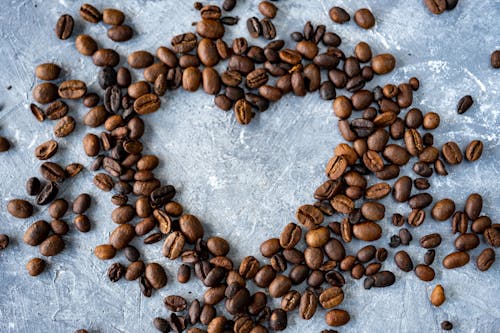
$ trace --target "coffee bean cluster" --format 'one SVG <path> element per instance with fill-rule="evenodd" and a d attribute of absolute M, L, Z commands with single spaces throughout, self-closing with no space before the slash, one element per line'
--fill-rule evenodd
<path fill-rule="evenodd" d="M 62 166 L 52 161 L 58 150 L 58 142 L 74 130 L 76 122 L 64 100 L 80 100 L 88 109 L 82 123 L 91 128 L 105 128 L 98 134 L 88 132 L 82 139 L 83 151 L 93 160 L 89 168 L 94 173 L 93 184 L 103 192 L 113 192 L 111 200 L 116 207 L 111 213 L 111 219 L 116 225 L 107 242 L 95 247 L 94 255 L 101 260 L 111 260 L 122 250 L 129 263 L 114 262 L 108 267 L 109 281 L 136 280 L 143 295 L 147 297 L 168 283 L 167 274 L 160 263 L 142 261 L 139 249 L 129 244 L 136 237 L 143 237 L 143 244 L 162 242 L 162 255 L 169 259 L 182 261 L 177 273 L 178 283 L 188 283 L 193 273 L 206 287 L 202 300 L 188 301 L 180 295 L 169 295 L 163 300 L 170 316 L 154 318 L 153 324 L 160 332 L 263 332 L 286 329 L 289 314 L 296 310 L 304 321 L 311 319 L 319 306 L 327 310 L 325 321 L 328 326 L 342 326 L 350 321 L 350 313 L 342 307 L 346 278 L 363 279 L 364 289 L 387 287 L 396 282 L 394 273 L 382 268 L 391 250 L 369 244 L 383 237 L 381 223 L 389 218 L 385 206 L 378 201 L 387 196 L 410 207 L 412 212 L 406 216 L 396 212 L 389 220 L 400 230 L 389 238 L 388 248 L 407 246 L 413 239 L 410 230 L 423 224 L 427 218 L 425 208 L 432 205 L 431 216 L 436 221 L 451 220 L 451 232 L 458 235 L 455 241 L 456 252 L 447 255 L 441 264 L 448 269 L 464 266 L 470 261 L 470 251 L 478 247 L 482 239 L 488 246 L 475 259 L 480 271 L 487 271 L 495 261 L 494 247 L 500 246 L 500 227 L 482 214 L 482 197 L 475 192 L 469 196 L 461 211 L 450 197 L 436 200 L 428 192 L 431 175 L 444 176 L 464 159 L 471 162 L 481 158 L 483 143 L 478 140 L 471 141 L 463 151 L 455 141 L 436 147 L 430 131 L 439 127 L 439 114 L 410 107 L 420 84 L 416 77 L 405 82 L 369 89 L 365 87 L 374 76 L 392 72 L 397 61 L 390 53 L 374 54 L 369 44 L 360 41 L 350 57 L 340 49 L 342 37 L 308 21 L 301 31 L 290 34 L 296 46 L 288 49 L 283 40 L 275 40 L 276 30 L 271 20 L 279 13 L 274 3 L 263 0 L 257 7 L 264 19 L 253 17 L 246 21 L 250 37 L 272 40 L 263 48 L 250 44 L 245 37 L 235 38 L 230 44 L 224 41 L 225 26 L 236 24 L 239 19 L 221 14 L 233 9 L 237 1 L 225 0 L 222 7 L 194 3 L 202 18 L 196 24 L 195 31 L 174 36 L 169 47 L 160 45 L 154 55 L 145 50 L 137 50 L 126 57 L 128 67 L 143 70 L 143 79 L 134 82 L 127 66 L 119 67 L 120 55 L 112 49 L 99 47 L 93 37 L 81 34 L 74 39 L 76 49 L 99 67 L 98 82 L 102 92 L 89 92 L 85 83 L 74 79 L 58 82 L 62 69 L 55 63 L 40 64 L 35 70 L 36 77 L 43 82 L 33 88 L 33 99 L 39 104 L 48 104 L 45 110 L 34 103 L 29 107 L 37 120 L 55 120 L 54 138 L 35 147 L 35 157 L 42 161 L 40 172 L 44 182 L 33 176 L 26 183 L 27 195 L 36 196 L 36 205 L 48 205 L 52 222 L 36 221 L 26 230 L 23 239 L 28 245 L 39 246 L 41 255 L 52 256 L 62 251 L 69 226 L 63 219 L 70 204 L 57 194 L 64 180 L 77 175 L 84 167 L 78 163 Z M 230 243 L 223 238 L 206 235 L 200 218 L 185 212 L 182 205 L 175 201 L 176 187 L 161 182 L 153 173 L 160 163 L 157 156 L 145 152 L 141 140 L 146 127 L 141 117 L 161 109 L 162 96 L 180 87 L 192 93 L 201 87 L 206 93 L 215 95 L 215 104 L 224 111 L 233 108 L 237 122 L 245 126 L 260 111 L 290 92 L 299 97 L 318 90 L 322 99 L 331 100 L 339 130 L 346 142 L 338 144 L 325 169 L 327 180 L 314 191 L 315 202 L 300 206 L 296 212 L 296 220 L 286 225 L 280 234 L 263 242 L 260 247 L 264 262 L 250 255 L 237 264 L 229 257 Z M 427 251 L 419 264 L 404 250 L 397 251 L 392 258 L 400 270 L 413 273 L 423 281 L 432 281 L 435 276 L 433 261 L 442 238 L 438 232 L 420 237 L 420 245 Z M 125 14 L 117 9 L 98 9 L 88 3 L 80 7 L 80 17 L 88 23 L 109 25 L 107 35 L 112 42 L 125 42 L 134 36 L 132 28 L 125 24 Z M 82 194 L 73 200 L 74 227 L 86 233 L 91 229 L 90 219 L 85 214 L 91 203 L 90 195 Z M 33 215 L 34 207 L 27 199 L 12 199 L 6 209 L 16 218 L 27 218 Z M 75 22 L 71 15 L 63 14 L 56 23 L 55 34 L 61 40 L 71 39 Z M 369 29 L 375 25 L 375 17 L 367 8 L 354 12 L 354 21 L 360 28 Z M 333 7 L 329 12 L 330 18 L 340 25 L 350 20 L 350 14 L 343 8 Z M 41 274 L 46 264 L 42 258 L 33 258 L 27 265 L 28 274 Z M 445 301 L 444 288 L 438 284 L 430 296 L 431 303 L 437 307 Z M 465 96 L 458 102 L 457 113 L 462 114 L 473 106 L 472 96 Z M 344 246 L 355 238 L 368 244 L 350 254 Z M 401 168 L 411 162 L 416 176 L 400 175 Z M 227 70 L 219 74 L 214 65 L 227 60 Z M 0 249 L 9 244 L 8 236 L 0 234 Z M 272 309 L 269 299 L 281 299 L 280 307 Z M 217 312 L 217 304 L 223 304 L 229 316 Z M 326 221 L 335 214 L 341 218 L 340 222 Z M 441 1 L 433 1 L 433 9 L 442 7 Z M 453 325 L 445 321 L 442 329 L 451 329 Z M 307 283 L 305 290 L 298 291 L 301 282 Z M 326 73 L 328 80 L 322 81 L 321 71 Z M 337 90 L 344 90 L 346 94 L 337 96 Z M 190 326 L 205 325 L 207 330 Z"/>

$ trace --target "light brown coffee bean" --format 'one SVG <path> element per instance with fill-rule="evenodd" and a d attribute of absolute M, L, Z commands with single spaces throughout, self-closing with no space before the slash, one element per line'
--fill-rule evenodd
<path fill-rule="evenodd" d="M 445 301 L 446 299 L 444 291 L 444 288 L 441 286 L 443 285 L 438 284 L 433 290 L 430 296 L 430 300 L 433 305 L 437 307 L 441 306 Z"/>
<path fill-rule="evenodd" d="M 442 263 L 444 267 L 448 269 L 452 269 L 464 266 L 465 265 L 469 262 L 470 258 L 469 254 L 467 252 L 463 252 L 459 251 L 460 252 L 454 252 L 449 254 L 444 258 Z"/>

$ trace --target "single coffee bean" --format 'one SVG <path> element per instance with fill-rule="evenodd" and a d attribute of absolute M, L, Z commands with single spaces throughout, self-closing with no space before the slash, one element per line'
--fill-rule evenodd
<path fill-rule="evenodd" d="M 318 300 L 317 296 L 312 292 L 308 290 L 307 290 L 300 296 L 299 315 L 302 319 L 308 320 L 312 318 L 315 313 L 317 308 Z M 327 301 L 326 298 L 328 297 L 325 297 L 325 302 Z M 299 294 L 297 293 L 297 295 L 301 295 Z"/>
<path fill-rule="evenodd" d="M 113 67 L 117 66 L 120 60 L 120 58 L 119 54 L 115 51 L 111 49 L 98 49 L 92 56 L 93 62 L 95 65 L 100 67 L 107 66 Z"/>
<path fill-rule="evenodd" d="M 116 252 L 116 249 L 111 245 L 107 244 L 103 244 L 95 247 L 94 251 L 94 255 L 99 259 L 102 260 L 106 260 L 111 259 L 115 256 Z"/>
<path fill-rule="evenodd" d="M 438 247 L 441 243 L 442 238 L 440 234 L 438 233 L 434 233 L 423 236 L 420 240 L 420 243 L 421 247 L 429 249 L 430 248 L 434 248 Z"/>
<path fill-rule="evenodd" d="M 87 56 L 92 56 L 98 49 L 98 45 L 96 41 L 90 36 L 85 34 L 81 34 L 76 37 L 75 42 L 75 47 L 80 54 Z"/>
<path fill-rule="evenodd" d="M 325 317 L 325 321 L 327 325 L 332 326 L 342 326 L 346 324 L 350 321 L 350 316 L 348 312 L 344 310 L 340 309 L 335 309 L 327 312 Z"/>
<path fill-rule="evenodd" d="M 59 120 L 54 127 L 54 133 L 56 137 L 65 137 L 73 132 L 74 128 L 75 130 L 76 123 L 74 118 L 70 116 L 65 116 Z"/>
<path fill-rule="evenodd" d="M 491 248 L 485 248 L 478 256 L 476 261 L 476 265 L 480 271 L 486 271 L 492 266 L 495 261 L 495 251 Z"/>
<path fill-rule="evenodd" d="M 72 34 L 74 25 L 74 21 L 71 15 L 67 14 L 63 14 L 65 15 L 60 16 L 57 22 L 55 28 L 55 32 L 58 39 L 64 40 L 68 39 Z"/>
<path fill-rule="evenodd" d="M 272 2 L 267 1 L 263 1 L 259 3 L 258 8 L 261 14 L 268 18 L 273 18 L 276 16 L 278 9 Z"/>
<path fill-rule="evenodd" d="M 429 188 L 430 188 L 430 184 L 428 180 L 429 179 L 423 178 L 418 178 L 413 181 L 415 188 L 417 188 L 419 190 L 425 190 Z"/>
<path fill-rule="evenodd" d="M 54 256 L 58 254 L 64 249 L 65 245 L 63 239 L 58 235 L 51 235 L 42 242 L 39 247 L 40 254 L 44 255 L 45 256 Z"/>
<path fill-rule="evenodd" d="M 424 0 L 424 3 L 427 7 L 430 12 L 434 14 L 438 15 L 442 13 L 446 10 L 446 0 Z"/>
<path fill-rule="evenodd" d="M 41 104 L 46 104 L 50 103 L 54 101 L 59 97 L 58 94 L 58 88 L 54 83 L 48 82 L 44 82 L 35 86 L 32 92 L 32 96 L 35 101 Z"/>
<path fill-rule="evenodd" d="M 0 234 L 0 251 L 6 249 L 8 247 L 9 243 L 9 239 L 8 235 L 4 234 Z"/>
<path fill-rule="evenodd" d="M 388 253 L 386 249 L 384 248 L 378 248 L 375 254 L 375 258 L 379 261 L 382 262 L 386 260 L 388 256 Z"/>
<path fill-rule="evenodd" d="M 465 150 L 465 158 L 469 161 L 474 161 L 478 160 L 481 156 L 483 151 L 483 145 L 482 141 L 478 140 L 472 140 L 467 146 Z"/>
<path fill-rule="evenodd" d="M 97 23 L 101 20 L 102 16 L 98 9 L 97 9 L 93 6 L 89 4 L 85 3 L 80 7 L 80 11 L 79 12 L 81 17 L 85 20 L 91 23 Z"/>
<path fill-rule="evenodd" d="M 201 37 L 215 40 L 220 38 L 224 35 L 225 31 L 224 25 L 219 21 L 211 19 L 201 19 L 196 25 L 196 31 Z"/>
<path fill-rule="evenodd" d="M 361 207 L 361 213 L 365 218 L 369 220 L 376 221 L 383 219 L 385 215 L 385 206 L 379 203 L 375 202 L 365 202 Z"/>
<path fill-rule="evenodd" d="M 60 198 L 52 202 L 48 210 L 49 214 L 52 218 L 57 219 L 62 218 L 67 211 L 68 207 L 68 202 L 64 199 Z"/>
<path fill-rule="evenodd" d="M 442 199 L 436 202 L 433 207 L 431 211 L 431 214 L 434 219 L 438 221 L 444 221 L 450 218 L 455 211 L 455 204 L 452 199 L 445 198 L 447 199 Z"/>
<path fill-rule="evenodd" d="M 470 258 L 469 254 L 467 252 L 463 252 L 459 251 L 460 252 L 454 252 L 449 254 L 444 258 L 442 263 L 444 267 L 448 269 L 452 269 L 460 267 L 465 265 L 469 262 Z"/>
<path fill-rule="evenodd" d="M 490 63 L 493 68 L 500 68 L 500 50 L 494 50 L 496 51 L 492 52 L 490 59 Z"/>
<path fill-rule="evenodd" d="M 7 207 L 7 211 L 13 216 L 19 218 L 27 218 L 33 215 L 33 207 L 31 203 L 25 200 L 19 199 L 13 199 L 8 202 Z"/>
<path fill-rule="evenodd" d="M 108 272 L 107 272 L 109 280 L 112 282 L 116 282 L 122 278 L 125 275 L 126 269 L 121 263 L 114 263 L 108 268 Z"/>
<path fill-rule="evenodd" d="M 460 235 L 455 239 L 455 248 L 460 251 L 467 251 L 475 248 L 479 245 L 480 241 L 478 236 L 476 234 L 472 233 L 464 233 Z"/>
<path fill-rule="evenodd" d="M 157 330 L 163 333 L 170 332 L 171 327 L 167 320 L 164 319 L 159 317 L 157 317 L 153 319 L 153 324 Z"/>
<path fill-rule="evenodd" d="M 122 25 L 125 19 L 125 14 L 121 11 L 117 9 L 111 8 L 105 8 L 102 13 L 102 19 L 105 24 L 112 25 Z"/>
<path fill-rule="evenodd" d="M 401 242 L 402 245 L 409 245 L 412 239 L 412 236 L 408 229 L 404 228 L 403 228 L 399 230 L 399 235 Z"/>
<path fill-rule="evenodd" d="M 449 321 L 443 321 L 441 324 L 441 329 L 448 331 L 453 329 L 453 324 Z"/>
<path fill-rule="evenodd" d="M 53 140 L 49 140 L 41 144 L 35 148 L 35 156 L 40 160 L 45 160 L 49 159 L 54 156 L 57 152 L 58 148 L 58 144 L 57 141 Z M 40 185 L 38 181 L 38 189 Z M 32 195 L 36 195 L 34 194 L 29 194 Z"/>
<path fill-rule="evenodd" d="M 65 176 L 65 171 L 59 164 L 52 162 L 44 162 L 40 167 L 40 172 L 43 177 L 49 181 L 54 182 L 60 182 L 64 181 L 66 174 Z"/>
<path fill-rule="evenodd" d="M 422 209 L 428 206 L 432 203 L 433 199 L 431 195 L 427 193 L 419 193 L 421 194 L 412 195 L 408 201 L 408 205 L 413 209 Z"/>
<path fill-rule="evenodd" d="M 446 162 L 453 165 L 461 163 L 463 158 L 462 153 L 457 143 L 453 142 L 447 142 L 442 146 L 441 151 L 442 154 Z"/>
<path fill-rule="evenodd" d="M 39 107 L 35 104 L 31 103 L 33 104 L 30 104 L 30 109 L 32 113 L 39 122 L 43 122 L 44 121 L 46 117 L 44 111 Z"/>
<path fill-rule="evenodd" d="M 415 267 L 415 273 L 416 275 L 420 280 L 428 282 L 433 280 L 435 276 L 435 272 L 433 268 L 429 266 L 421 264 L 420 264 Z"/>
<path fill-rule="evenodd" d="M 435 254 L 435 250 L 433 249 L 431 249 L 427 251 L 426 252 L 424 255 L 424 263 L 429 266 L 434 262 Z"/>
<path fill-rule="evenodd" d="M 411 271 L 413 268 L 413 263 L 410 257 L 406 251 L 399 251 L 395 254 L 394 259 L 396 264 L 402 271 L 407 272 Z"/>
<path fill-rule="evenodd" d="M 380 54 L 372 58 L 371 62 L 371 66 L 373 70 L 376 74 L 381 75 L 386 74 L 390 72 L 395 68 L 396 62 L 395 57 L 390 54 Z"/>
<path fill-rule="evenodd" d="M 77 230 L 83 233 L 89 232 L 91 228 L 91 223 L 89 219 L 86 215 L 78 215 L 74 218 L 73 222 Z"/>
<path fill-rule="evenodd" d="M 27 244 L 32 246 L 36 246 L 41 244 L 47 237 L 51 229 L 49 224 L 42 220 L 32 223 L 25 232 L 23 236 L 23 241 Z"/>
<path fill-rule="evenodd" d="M 484 233 L 484 231 L 490 227 L 491 227 L 492 223 L 491 219 L 487 216 L 480 216 L 472 222 L 471 229 L 474 233 L 480 234 Z M 466 221 L 467 224 L 467 220 L 466 215 L 462 213 L 463 217 Z M 466 232 L 466 228 L 465 231 L 463 232 Z"/>
<path fill-rule="evenodd" d="M 460 99 L 457 105 L 457 112 L 458 114 L 462 114 L 466 112 L 473 104 L 473 101 L 472 96 L 468 95 L 466 95 Z"/>
<path fill-rule="evenodd" d="M 399 202 L 405 202 L 409 200 L 411 192 L 412 186 L 412 182 L 410 177 L 406 176 L 402 176 L 394 183 L 392 193 L 394 199 Z"/>
<path fill-rule="evenodd" d="M 360 8 L 362 9 L 357 10 L 354 15 L 354 20 L 358 26 L 364 29 L 369 29 L 375 25 L 375 19 L 373 15 L 369 9 L 365 8 Z"/>
<path fill-rule="evenodd" d="M 486 229 L 483 234 L 484 238 L 489 245 L 495 247 L 499 247 L 500 245 L 500 229 L 497 227 L 491 227 L 487 229 Z"/>
<path fill-rule="evenodd" d="M 474 220 L 478 218 L 481 212 L 483 204 L 483 200 L 480 194 L 476 193 L 471 193 L 468 197 L 465 204 L 465 208 L 464 210 L 467 216 L 470 220 Z"/>
<path fill-rule="evenodd" d="M 155 112 L 160 108 L 161 102 L 158 96 L 154 94 L 151 93 L 143 95 L 134 101 L 134 111 L 140 115 L 144 115 L 149 114 Z"/>
<path fill-rule="evenodd" d="M 341 304 L 344 298 L 344 294 L 341 288 L 337 287 L 334 286 L 324 290 L 320 295 L 319 297 L 319 301 L 321 305 L 324 309 L 330 309 L 337 306 L 337 305 Z"/>
<path fill-rule="evenodd" d="M 353 234 L 357 239 L 367 241 L 373 241 L 378 239 L 381 237 L 382 231 L 381 227 L 376 223 L 371 221 L 364 221 L 366 222 L 361 222 L 354 225 L 353 228 Z"/>
<path fill-rule="evenodd" d="M 441 306 L 445 301 L 446 299 L 444 291 L 444 288 L 441 286 L 443 285 L 438 284 L 433 290 L 430 296 L 430 300 L 433 305 L 437 307 Z"/>
<path fill-rule="evenodd" d="M 46 265 L 46 261 L 40 258 L 31 258 L 26 265 L 26 269 L 29 275 L 34 277 L 40 275 L 45 269 Z"/>
<path fill-rule="evenodd" d="M 58 78 L 61 72 L 61 68 L 56 64 L 52 63 L 45 63 L 38 65 L 35 70 L 35 76 L 41 80 L 49 81 L 54 80 Z"/>
<path fill-rule="evenodd" d="M 58 191 L 58 188 L 56 184 L 52 182 L 50 182 L 43 186 L 40 192 L 37 197 L 36 202 L 39 205 L 45 205 L 49 203 L 54 200 L 57 195 Z"/>
<path fill-rule="evenodd" d="M 350 16 L 343 8 L 339 7 L 332 7 L 329 11 L 329 15 L 332 21 L 341 24 L 348 22 L 350 20 Z"/>
<path fill-rule="evenodd" d="M 156 263 L 150 263 L 146 265 L 144 276 L 146 279 L 154 289 L 160 289 L 164 287 L 167 283 L 167 276 L 164 269 L 160 264 Z"/>
<path fill-rule="evenodd" d="M 169 311 L 175 312 L 179 312 L 184 310 L 187 306 L 187 302 L 183 297 L 176 295 L 170 295 L 164 298 L 164 303 L 166 307 Z"/>

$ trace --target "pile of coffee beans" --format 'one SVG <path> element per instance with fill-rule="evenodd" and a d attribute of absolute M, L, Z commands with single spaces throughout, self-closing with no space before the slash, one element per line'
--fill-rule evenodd
<path fill-rule="evenodd" d="M 296 46 L 288 48 L 283 40 L 276 40 L 276 29 L 271 20 L 280 12 L 274 3 L 262 0 L 257 9 L 265 18 L 250 17 L 246 22 L 250 37 L 272 40 L 263 48 L 252 44 L 242 36 L 229 42 L 223 40 L 226 27 L 238 23 L 238 18 L 222 14 L 235 8 L 236 0 L 225 0 L 222 6 L 194 4 L 201 17 L 194 30 L 172 37 L 170 46 L 159 46 L 154 55 L 145 50 L 137 50 L 126 57 L 128 67 L 143 70 L 143 79 L 134 82 L 127 66 L 117 68 L 121 55 L 109 48 L 101 48 L 91 35 L 79 35 L 74 38 L 75 48 L 100 68 L 97 77 L 101 92 L 88 91 L 86 83 L 76 79 L 58 81 L 63 70 L 58 64 L 48 63 L 37 66 L 34 73 L 40 81 L 31 92 L 35 103 L 29 107 L 38 121 L 55 121 L 54 138 L 35 147 L 35 157 L 41 161 L 40 174 L 44 181 L 34 177 L 27 180 L 26 190 L 39 206 L 49 205 L 47 211 L 53 221 L 38 220 L 25 230 L 23 241 L 30 246 L 39 246 L 41 256 L 55 256 L 64 249 L 69 226 L 63 219 L 71 204 L 59 195 L 59 188 L 67 178 L 76 176 L 84 167 L 78 162 L 63 167 L 51 160 L 58 153 L 58 141 L 74 132 L 76 122 L 64 100 L 80 100 L 88 109 L 82 123 L 89 128 L 104 128 L 100 134 L 88 133 L 82 138 L 83 151 L 93 160 L 89 168 L 94 173 L 93 184 L 104 192 L 112 192 L 111 201 L 116 207 L 110 214 L 116 226 L 105 243 L 95 247 L 93 255 L 102 260 L 111 260 L 121 250 L 129 263 L 113 262 L 106 273 L 110 281 L 137 281 L 142 294 L 147 297 L 168 283 L 167 273 L 160 263 L 143 261 L 139 249 L 129 244 L 135 237 L 142 237 L 145 245 L 163 242 L 162 253 L 167 259 L 181 261 L 177 274 L 177 283 L 188 283 L 193 272 L 206 288 L 201 300 L 189 302 L 181 295 L 168 295 L 163 299 L 170 316 L 154 318 L 153 324 L 160 332 L 263 332 L 286 329 L 289 315 L 296 309 L 302 319 L 311 320 L 319 306 L 328 311 L 324 320 L 328 326 L 341 326 L 350 322 L 351 314 L 342 307 L 346 278 L 363 279 L 364 289 L 388 287 L 396 282 L 396 274 L 383 268 L 392 251 L 369 243 L 384 238 L 380 224 L 387 219 L 400 230 L 388 239 L 388 248 L 395 249 L 413 242 L 411 230 L 428 221 L 425 208 L 431 207 L 431 218 L 436 221 L 450 221 L 451 233 L 456 234 L 455 251 L 443 258 L 442 267 L 453 269 L 469 264 L 470 252 L 482 243 L 489 245 L 475 258 L 478 270 L 487 271 L 495 261 L 495 247 L 500 246 L 500 227 L 482 212 L 482 196 L 472 192 L 461 209 L 451 198 L 435 198 L 428 192 L 431 176 L 444 176 L 464 160 L 472 162 L 481 158 L 483 142 L 474 139 L 465 149 L 451 141 L 435 147 L 432 131 L 440 125 L 439 114 L 410 107 L 421 83 L 414 77 L 405 82 L 366 88 L 374 76 L 387 74 L 396 67 L 396 58 L 389 53 L 375 54 L 367 42 L 359 42 L 350 56 L 340 49 L 342 38 L 324 26 L 307 22 L 302 30 L 290 34 Z M 331 100 L 339 131 L 346 142 L 338 144 L 325 169 L 326 180 L 314 192 L 315 201 L 298 207 L 295 221 L 287 223 L 280 234 L 261 243 L 262 262 L 250 254 L 238 264 L 229 257 L 230 243 L 223 238 L 207 235 L 199 218 L 185 212 L 182 205 L 175 201 L 176 188 L 157 179 L 154 172 L 161 162 L 156 155 L 147 153 L 141 139 L 146 128 L 142 117 L 161 109 L 163 95 L 181 87 L 191 93 L 202 87 L 204 92 L 215 96 L 214 103 L 224 111 L 233 109 L 237 122 L 246 126 L 255 115 L 290 93 L 300 97 L 318 90 L 321 99 Z M 427 253 L 419 260 L 404 250 L 396 250 L 392 258 L 400 271 L 413 273 L 424 282 L 434 281 L 435 276 L 434 258 L 442 239 L 441 233 L 435 232 L 419 238 L 419 244 Z M 125 42 L 135 35 L 123 12 L 112 8 L 99 9 L 89 4 L 82 4 L 79 14 L 87 23 L 108 25 L 107 35 L 112 42 Z M 91 221 L 85 214 L 91 205 L 91 197 L 83 192 L 72 202 L 73 226 L 81 232 L 91 231 Z M 32 203 L 24 199 L 9 200 L 7 210 L 15 218 L 29 218 L 37 211 Z M 75 23 L 72 15 L 64 14 L 56 21 L 55 32 L 57 38 L 71 41 Z M 412 211 L 406 216 L 397 212 L 390 215 L 379 201 L 390 195 L 397 202 L 406 203 Z M 363 8 L 354 11 L 354 21 L 361 28 L 370 30 L 377 22 L 369 9 Z M 458 1 L 424 1 L 429 10 L 437 14 L 454 8 Z M 33 258 L 25 265 L 29 275 L 36 276 L 44 271 L 47 262 L 41 258 Z M 329 11 L 330 18 L 339 25 L 350 21 L 350 14 L 344 8 L 334 7 Z M 446 299 L 443 286 L 437 284 L 429 298 L 433 306 L 440 306 Z M 462 114 L 473 106 L 473 98 L 467 94 L 457 103 L 457 113 Z M 350 254 L 345 246 L 355 238 L 368 244 Z M 402 167 L 411 162 L 414 175 L 402 175 Z M 227 60 L 227 69 L 220 74 L 213 66 Z M 497 51 L 491 56 L 491 65 L 497 69 L 500 58 Z M 9 236 L 0 235 L 0 250 L 8 246 Z M 273 308 L 269 298 L 281 300 L 279 308 Z M 441 327 L 449 331 L 454 325 L 444 320 Z M 335 214 L 341 221 L 326 221 Z M 225 311 L 221 314 L 218 304 L 224 304 Z M 298 290 L 303 282 L 308 287 Z"/>

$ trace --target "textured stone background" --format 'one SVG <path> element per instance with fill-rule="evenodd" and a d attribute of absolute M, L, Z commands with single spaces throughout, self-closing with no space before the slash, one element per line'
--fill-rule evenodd
<path fill-rule="evenodd" d="M 38 255 L 38 249 L 21 243 L 23 231 L 35 220 L 49 218 L 43 207 L 31 220 L 16 220 L 5 213 L 6 202 L 13 197 L 25 197 L 24 181 L 35 173 L 40 163 L 33 157 L 33 148 L 52 137 L 53 122 L 38 123 L 30 113 L 31 89 L 37 83 L 33 71 L 36 64 L 52 61 L 64 67 L 64 77 L 85 80 L 92 90 L 99 90 L 96 80 L 97 68 L 74 49 L 74 38 L 59 42 L 52 31 L 59 14 L 70 13 L 77 19 L 74 35 L 87 32 L 98 39 L 100 45 L 117 49 L 122 55 L 141 48 L 154 52 L 159 45 L 169 45 L 171 36 L 192 29 L 190 24 L 199 18 L 190 1 L 94 1 L 98 8 L 117 6 L 125 12 L 136 33 L 134 40 L 119 45 L 107 39 L 105 26 L 85 23 L 77 15 L 80 2 L 67 1 L 6 1 L 0 12 L 0 105 L 0 133 L 12 140 L 13 148 L 0 156 L 0 232 L 11 235 L 12 245 L 0 254 L 0 332 L 71 332 L 78 328 L 86 328 L 93 332 L 152 332 L 151 318 L 168 315 L 161 298 L 172 293 L 186 296 L 190 300 L 203 294 L 201 284 L 195 281 L 183 286 L 174 281 L 178 262 L 171 263 L 160 255 L 161 243 L 147 246 L 144 258 L 149 261 L 160 261 L 168 270 L 170 284 L 148 300 L 141 296 L 137 283 L 122 281 L 112 285 L 105 276 L 110 263 L 97 260 L 91 253 L 95 245 L 105 242 L 114 225 L 110 219 L 110 194 L 100 193 L 91 183 L 91 174 L 87 171 L 63 185 L 62 196 L 71 200 L 84 190 L 94 198 L 90 214 L 94 228 L 86 235 L 73 230 L 65 238 L 68 248 L 61 254 L 48 260 L 49 268 L 38 278 L 30 278 L 23 267 L 29 258 Z M 324 179 L 324 167 L 334 148 L 341 140 L 329 102 L 320 100 L 316 94 L 301 98 L 289 96 L 261 114 L 247 127 L 238 126 L 232 115 L 214 107 L 210 96 L 177 91 L 165 97 L 161 111 L 147 117 L 146 151 L 160 155 L 163 162 L 156 175 L 179 188 L 179 199 L 190 213 L 199 215 L 208 233 L 228 237 L 233 247 L 230 253 L 238 262 L 245 255 L 256 254 L 262 241 L 277 234 L 292 219 L 298 205 L 312 202 L 312 192 Z M 499 44 L 497 23 L 500 18 L 500 0 L 460 1 L 458 8 L 438 17 L 431 15 L 420 1 L 279 1 L 280 11 L 274 22 L 281 37 L 289 41 L 289 33 L 300 29 L 307 20 L 326 24 L 328 29 L 342 35 L 344 52 L 350 53 L 357 42 L 363 40 L 370 43 L 375 53 L 392 51 L 398 59 L 397 70 L 370 83 L 370 87 L 388 82 L 401 82 L 415 75 L 421 79 L 421 89 L 414 95 L 414 105 L 425 111 L 439 111 L 443 124 L 434 133 L 437 146 L 455 139 L 463 149 L 471 139 L 483 139 L 486 148 L 480 161 L 449 168 L 449 177 L 432 177 L 432 192 L 436 198 L 451 197 L 461 209 L 469 192 L 480 192 L 484 197 L 484 212 L 498 223 L 500 195 L 498 191 L 500 72 L 489 68 L 489 55 Z M 412 231 L 415 239 L 432 231 L 442 232 L 445 240 L 437 252 L 435 282 L 425 284 L 412 274 L 396 271 L 397 284 L 388 289 L 364 291 L 360 281 L 349 281 L 345 288 L 346 298 L 341 307 L 351 312 L 352 320 L 341 332 L 440 332 L 439 323 L 447 318 L 455 324 L 455 332 L 498 332 L 500 325 L 499 277 L 500 266 L 497 262 L 488 273 L 480 273 L 473 264 L 453 271 L 443 271 L 439 266 L 444 255 L 452 250 L 453 237 L 449 231 L 449 222 L 438 223 L 428 219 L 423 226 Z M 347 8 L 350 13 L 363 6 L 372 8 L 378 23 L 371 31 L 360 30 L 353 22 L 342 26 L 333 24 L 328 17 L 328 9 L 335 4 Z M 75 133 L 60 141 L 60 151 L 53 160 L 63 163 L 78 161 L 87 166 L 91 160 L 84 155 L 80 141 L 86 129 L 80 123 Z M 241 36 L 248 37 L 244 21 L 251 15 L 260 16 L 256 8 L 258 1 L 242 1 L 232 13 L 242 18 L 241 23 L 230 29 L 225 39 Z M 310 322 L 301 321 L 296 314 L 289 317 L 289 332 L 318 332 L 325 327 L 322 310 Z M 438 282 L 443 284 L 449 300 L 437 310 L 427 300 L 431 289 Z M 456 101 L 467 93 L 475 97 L 475 104 L 465 115 L 455 114 Z M 394 212 L 408 213 L 408 208 L 387 198 L 387 217 Z M 424 252 L 415 240 L 408 249 L 415 263 L 421 262 Z M 386 218 L 381 224 L 387 234 L 377 245 L 385 245 L 395 230 Z M 86 110 L 80 105 L 71 103 L 71 113 L 80 121 Z M 355 241 L 347 246 L 354 251 L 365 245 Z M 485 245 L 471 252 L 474 260 Z M 395 269 L 392 259 L 383 268 Z M 263 46 L 264 40 L 250 40 Z M 116 260 L 126 263 L 121 254 Z"/>

